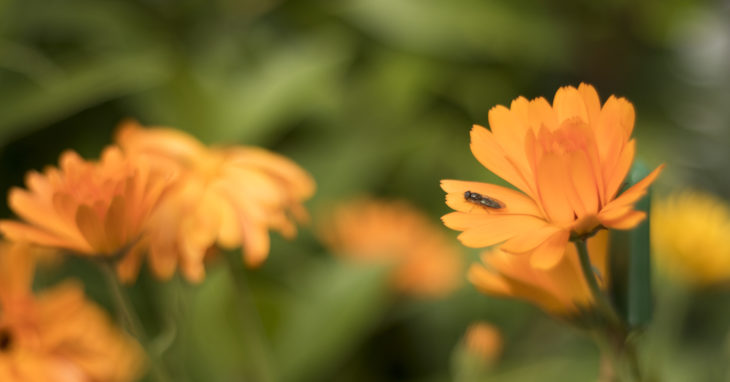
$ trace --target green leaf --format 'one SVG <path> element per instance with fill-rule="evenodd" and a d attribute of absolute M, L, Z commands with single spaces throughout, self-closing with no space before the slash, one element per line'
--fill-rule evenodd
<path fill-rule="evenodd" d="M 459 59 L 492 58 L 541 66 L 559 66 L 567 62 L 568 56 L 566 52 L 570 37 L 558 21 L 544 13 L 538 11 L 526 13 L 520 6 L 511 5 L 507 2 L 472 0 L 453 1 L 413 0 L 390 1 L 386 0 L 349 0 L 343 8 L 343 15 L 367 32 L 383 40 L 407 50 Z"/>
<path fill-rule="evenodd" d="M 370 332 L 386 306 L 389 268 L 381 265 L 353 265 L 336 262 L 327 262 L 302 273 L 308 278 L 303 280 L 297 292 L 301 294 L 284 313 L 284 319 L 274 339 L 274 350 L 277 370 L 282 381 L 308 381 L 321 380 L 332 367 L 336 367 Z"/>
<path fill-rule="evenodd" d="M 3 117 L 0 121 L 0 142 L 4 142 L 15 134 L 30 127 L 38 127 L 104 101 L 132 93 L 141 89 L 154 86 L 167 76 L 167 62 L 163 55 L 148 52 L 139 54 L 109 57 L 86 61 L 66 68 L 63 75 L 55 76 L 40 84 L 18 84 L 11 88 L 5 88 L 0 95 L 1 110 Z"/>
<path fill-rule="evenodd" d="M 649 217 L 651 193 L 650 189 L 646 196 L 636 203 L 635 210 L 647 212 L 647 218 L 631 231 L 611 231 L 610 257 L 611 293 L 614 301 L 621 315 L 632 328 L 646 326 L 650 320 L 652 307 L 651 288 L 650 233 L 650 221 Z M 642 162 L 636 161 L 627 178 L 627 188 L 635 184 L 651 172 Z"/>

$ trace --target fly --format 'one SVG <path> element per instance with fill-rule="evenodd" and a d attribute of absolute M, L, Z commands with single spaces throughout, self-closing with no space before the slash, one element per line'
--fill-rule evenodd
<path fill-rule="evenodd" d="M 499 209 L 504 208 L 504 204 L 497 200 L 488 196 L 477 193 L 476 192 L 466 191 L 464 195 L 465 200 L 472 203 L 485 207 L 495 209 Z"/>

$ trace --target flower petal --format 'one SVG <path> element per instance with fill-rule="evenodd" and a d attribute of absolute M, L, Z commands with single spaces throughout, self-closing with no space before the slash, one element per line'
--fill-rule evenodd
<path fill-rule="evenodd" d="M 615 196 L 629 171 L 633 162 L 635 153 L 635 140 L 631 139 L 625 146 L 619 157 L 615 167 L 608 172 L 604 172 L 604 178 L 606 181 L 606 195 L 609 200 Z"/>
<path fill-rule="evenodd" d="M 527 182 L 512 163 L 507 159 L 507 155 L 492 133 L 482 126 L 474 125 L 471 131 L 471 150 L 477 160 L 486 168 L 516 187 L 525 192 L 531 191 Z"/>
<path fill-rule="evenodd" d="M 484 217 L 483 224 L 467 229 L 457 237 L 465 246 L 477 248 L 490 246 L 501 242 L 527 231 L 535 230 L 544 226 L 545 222 L 544 220 L 528 215 L 481 215 Z"/>
<path fill-rule="evenodd" d="M 561 87 L 556 93 L 553 102 L 553 108 L 557 116 L 557 120 L 558 126 L 568 119 L 578 118 L 587 124 L 589 121 L 587 109 L 582 95 L 577 89 L 571 86 L 567 86 L 565 87 Z"/>
<path fill-rule="evenodd" d="M 534 250 L 530 255 L 530 264 L 535 267 L 541 269 L 549 269 L 555 266 L 560 261 L 566 250 L 570 234 L 569 230 L 562 230 L 555 233 Z"/>
<path fill-rule="evenodd" d="M 615 199 L 605 206 L 601 212 L 601 214 L 608 213 L 613 209 L 627 206 L 636 202 L 646 194 L 648 188 L 657 177 L 666 165 L 662 164 L 641 180 L 625 191 Z"/>
<path fill-rule="evenodd" d="M 646 213 L 642 211 L 631 211 L 624 215 L 619 218 L 612 220 L 602 220 L 601 223 L 608 228 L 620 230 L 626 230 L 634 228 L 646 218 Z"/>
<path fill-rule="evenodd" d="M 531 231 L 525 232 L 510 239 L 502 245 L 500 247 L 501 250 L 515 254 L 520 254 L 531 251 L 540 245 L 546 240 L 551 237 L 557 232 L 562 230 L 561 228 L 553 225 L 546 224 L 545 226 Z"/>
<path fill-rule="evenodd" d="M 544 155 L 538 164 L 536 173 L 538 190 L 541 200 L 541 204 L 551 221 L 561 224 L 566 224 L 572 221 L 574 217 L 574 211 L 568 200 L 567 196 L 569 184 L 561 158 L 557 154 L 549 153 Z"/>
<path fill-rule="evenodd" d="M 515 214 L 524 214 L 542 217 L 542 215 L 536 204 L 532 199 L 520 192 L 504 187 L 487 183 L 452 180 L 441 180 L 441 188 L 447 193 L 446 198 L 447 205 L 453 209 L 458 211 L 476 213 Z M 474 204 L 465 199 L 464 194 L 467 191 L 476 192 L 480 194 L 500 201 L 505 206 L 500 209 L 488 209 Z"/>

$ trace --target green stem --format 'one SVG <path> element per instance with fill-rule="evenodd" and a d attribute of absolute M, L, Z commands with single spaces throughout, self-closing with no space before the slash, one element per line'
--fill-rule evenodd
<path fill-rule="evenodd" d="M 272 366 L 271 359 L 271 352 L 269 344 L 265 334 L 264 327 L 260 316 L 253 300 L 251 291 L 245 277 L 245 271 L 242 267 L 240 261 L 234 260 L 228 253 L 224 256 L 228 264 L 227 268 L 234 283 L 236 296 L 238 301 L 236 308 L 238 313 L 239 323 L 247 338 L 244 342 L 247 346 L 247 353 L 251 360 L 253 377 L 253 381 L 260 382 L 270 382 L 276 380 Z"/>
<path fill-rule="evenodd" d="M 108 261 L 103 261 L 98 263 L 100 264 L 111 293 L 117 313 L 121 316 L 122 324 L 132 336 L 136 338 L 144 348 L 150 360 L 150 372 L 154 379 L 160 382 L 169 382 L 172 380 L 164 369 L 160 357 L 154 352 L 150 351 L 150 343 L 139 318 L 130 300 L 120 284 L 116 274 L 114 262 Z"/>
<path fill-rule="evenodd" d="M 613 305 L 608 299 L 606 295 L 600 288 L 598 284 L 588 251 L 587 244 L 585 239 L 579 239 L 574 241 L 579 257 L 582 272 L 590 290 L 597 309 L 607 321 L 606 331 L 605 334 L 609 342 L 609 346 L 615 355 L 613 358 L 616 362 L 623 360 L 628 363 L 629 372 L 633 381 L 642 381 L 642 374 L 640 369 L 637 351 L 634 343 L 628 339 L 629 333 L 616 311 Z"/>
<path fill-rule="evenodd" d="M 620 320 L 613 306 L 600 288 L 596 279 L 594 269 L 589 256 L 586 240 L 584 239 L 581 239 L 574 241 L 579 257 L 582 272 L 585 279 L 591 292 L 592 296 L 597 308 L 612 325 L 620 325 Z"/>

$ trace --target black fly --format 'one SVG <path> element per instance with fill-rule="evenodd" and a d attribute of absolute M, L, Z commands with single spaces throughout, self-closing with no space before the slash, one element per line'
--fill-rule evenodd
<path fill-rule="evenodd" d="M 503 203 L 497 200 L 481 194 L 475 192 L 467 191 L 464 194 L 465 200 L 478 205 L 494 209 L 500 209 L 504 207 Z"/>

